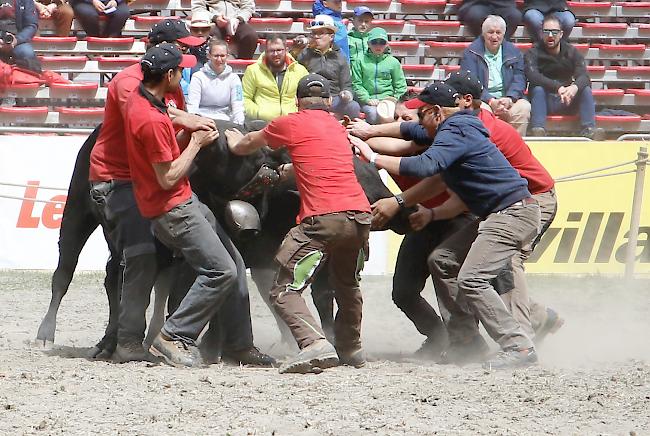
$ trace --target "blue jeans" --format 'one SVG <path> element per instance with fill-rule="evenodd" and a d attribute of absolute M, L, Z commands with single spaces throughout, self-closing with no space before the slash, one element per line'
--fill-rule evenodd
<path fill-rule="evenodd" d="M 236 349 L 252 345 L 252 333 L 249 304 L 236 305 L 244 311 L 234 310 L 224 314 L 220 311 L 227 299 L 229 307 L 236 300 L 248 304 L 248 294 L 244 263 L 238 251 L 223 229 L 219 225 L 210 210 L 193 195 L 189 200 L 175 207 L 168 212 L 152 220 L 154 232 L 158 239 L 170 248 L 180 252 L 189 266 L 196 272 L 197 277 L 178 307 L 167 320 L 161 330 L 163 334 L 175 340 L 194 342 L 205 327 L 218 313 L 226 318 L 237 318 L 222 320 L 226 325 L 235 324 L 246 332 L 238 332 L 240 338 L 247 338 L 240 344 L 229 344 Z"/>
<path fill-rule="evenodd" d="M 21 43 L 15 46 L 12 51 L 12 54 L 18 66 L 40 73 L 42 72 L 40 62 L 36 56 L 36 55 L 30 42 L 24 42 L 26 43 Z"/>
<path fill-rule="evenodd" d="M 353 119 L 360 117 L 360 107 L 359 103 L 353 100 L 348 102 L 344 102 L 340 97 L 341 96 L 335 95 L 332 100 L 331 112 L 336 113 L 337 117 L 341 118 L 346 115 Z"/>
<path fill-rule="evenodd" d="M 549 92 L 540 86 L 535 86 L 530 91 L 531 113 L 531 127 L 545 127 L 547 114 L 555 114 L 572 115 L 578 113 L 580 118 L 580 123 L 583 129 L 589 127 L 595 127 L 595 105 L 591 88 L 586 87 L 579 91 L 572 101 L 568 106 L 562 103 L 558 94 Z"/>
<path fill-rule="evenodd" d="M 542 30 L 544 15 L 539 10 L 533 9 L 528 9 L 523 16 L 523 21 L 531 36 L 535 41 L 539 41 L 543 39 Z M 558 20 L 563 33 L 563 39 L 568 40 L 570 34 L 575 24 L 576 20 L 574 14 L 570 11 L 556 11 L 552 13 Z"/>

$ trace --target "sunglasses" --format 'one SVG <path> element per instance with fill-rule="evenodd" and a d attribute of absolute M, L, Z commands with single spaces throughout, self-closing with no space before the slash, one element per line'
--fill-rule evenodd
<path fill-rule="evenodd" d="M 311 21 L 310 22 L 310 27 L 313 27 L 330 25 L 330 23 L 321 20 L 315 21 L 317 20 L 313 20 Z"/>
<path fill-rule="evenodd" d="M 542 32 L 542 34 L 547 34 L 554 37 L 558 35 L 559 35 L 562 30 L 560 29 L 543 29 Z"/>
<path fill-rule="evenodd" d="M 369 40 L 369 44 L 374 45 L 387 45 L 387 41 L 386 41 L 382 39 L 374 39 L 370 41 Z"/>

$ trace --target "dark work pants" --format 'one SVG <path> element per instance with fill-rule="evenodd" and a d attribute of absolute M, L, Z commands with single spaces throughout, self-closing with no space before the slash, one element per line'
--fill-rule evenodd
<path fill-rule="evenodd" d="M 508 5 L 496 5 L 489 1 L 484 2 L 469 2 L 472 4 L 461 5 L 458 11 L 458 17 L 464 24 L 468 26 L 473 35 L 478 36 L 482 35 L 482 25 L 485 19 L 489 15 L 497 15 L 502 17 L 506 23 L 506 32 L 505 39 L 509 40 L 516 30 L 522 19 L 522 15 L 515 5 L 514 0 Z"/>
<path fill-rule="evenodd" d="M 118 344 L 134 343 L 139 344 L 143 341 L 146 328 L 146 317 L 145 313 L 150 302 L 150 294 L 157 275 L 157 263 L 155 242 L 150 221 L 142 217 L 137 207 L 131 182 L 96 182 L 91 184 L 91 196 L 108 227 L 110 237 L 117 250 L 121 254 L 124 267 L 121 286 L 122 289 L 118 327 Z"/>
<path fill-rule="evenodd" d="M 444 326 L 433 308 L 421 295 L 423 289 L 430 274 L 427 260 L 432 251 L 445 239 L 459 230 L 472 220 L 470 216 L 464 214 L 450 220 L 434 221 L 420 231 L 406 234 L 403 239 L 399 249 L 393 277 L 393 284 L 392 297 L 394 302 L 413 323 L 419 332 L 427 337 L 442 333 Z"/>
<path fill-rule="evenodd" d="M 234 52 L 239 59 L 252 59 L 258 44 L 258 36 L 254 28 L 247 23 L 241 22 L 237 28 L 233 40 L 236 46 Z M 227 36 L 226 29 L 215 26 L 216 32 L 225 40 Z"/>
<path fill-rule="evenodd" d="M 105 15 L 107 18 L 103 33 L 101 30 L 100 23 L 100 15 L 104 17 L 104 14 L 100 14 L 91 3 L 87 3 L 80 1 L 74 1 L 72 5 L 76 19 L 80 21 L 82 27 L 88 36 L 101 37 L 120 37 L 125 24 L 130 15 L 130 11 L 126 1 L 119 3 L 114 13 Z"/>

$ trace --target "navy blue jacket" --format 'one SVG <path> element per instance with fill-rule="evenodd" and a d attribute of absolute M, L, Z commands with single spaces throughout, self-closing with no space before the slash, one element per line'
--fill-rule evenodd
<path fill-rule="evenodd" d="M 489 133 L 481 121 L 470 111 L 460 111 L 444 120 L 438 128 L 433 144 L 421 155 L 401 158 L 399 174 L 421 178 L 440 173 L 448 187 L 460 197 L 473 214 L 483 217 L 503 209 L 531 195 L 527 188 L 527 183 L 511 165 L 504 156 L 489 139 Z"/>
<path fill-rule="evenodd" d="M 31 41 L 35 35 L 38 29 L 38 15 L 33 0 L 15 0 L 15 18 L 17 31 L 16 38 L 17 45 L 19 44 Z"/>
<path fill-rule="evenodd" d="M 526 86 L 526 81 L 524 59 L 522 52 L 512 43 L 504 40 L 502 46 L 502 68 L 503 96 L 512 98 L 513 102 L 523 97 Z M 485 42 L 482 36 L 480 36 L 470 44 L 464 52 L 460 64 L 461 69 L 471 71 L 480 81 L 484 87 L 481 100 L 487 102 L 494 97 L 488 93 L 488 67 L 485 57 Z"/>

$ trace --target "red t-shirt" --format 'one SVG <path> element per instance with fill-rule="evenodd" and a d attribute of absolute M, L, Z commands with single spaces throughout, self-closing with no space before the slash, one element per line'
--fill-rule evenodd
<path fill-rule="evenodd" d="M 301 203 L 299 218 L 300 222 L 307 217 L 348 210 L 370 212 L 370 206 L 366 196 L 355 175 L 352 152 L 346 129 L 330 114 L 323 110 L 304 110 L 277 118 L 268 124 L 263 131 L 269 146 L 275 149 L 286 146 L 293 162 L 297 186 L 300 193 Z"/>
<path fill-rule="evenodd" d="M 142 215 L 147 218 L 153 218 L 166 212 L 190 198 L 191 194 L 190 184 L 187 177 L 182 177 L 174 187 L 168 190 L 163 189 L 158 182 L 152 164 L 169 162 L 174 160 L 181 154 L 176 138 L 174 128 L 162 101 L 156 101 L 153 96 L 140 87 L 128 97 L 125 122 L 127 145 L 128 164 L 131 169 L 135 198 L 139 209 Z"/>
<path fill-rule="evenodd" d="M 126 109 L 127 100 L 132 92 L 137 89 L 143 77 L 140 65 L 135 64 L 119 72 L 108 85 L 103 124 L 98 138 L 90 156 L 90 165 L 89 180 L 93 181 L 124 180 L 130 180 L 131 176 L 127 159 L 124 116 Z M 182 91 L 180 87 L 176 92 L 165 96 L 167 103 L 182 110 L 186 109 Z"/>
<path fill-rule="evenodd" d="M 549 191 L 554 187 L 554 180 L 545 168 L 535 157 L 528 146 L 515 129 L 509 124 L 499 119 L 489 111 L 481 109 L 478 116 L 490 133 L 490 139 L 519 173 L 521 177 L 528 181 L 528 188 L 531 194 L 537 194 Z"/>

